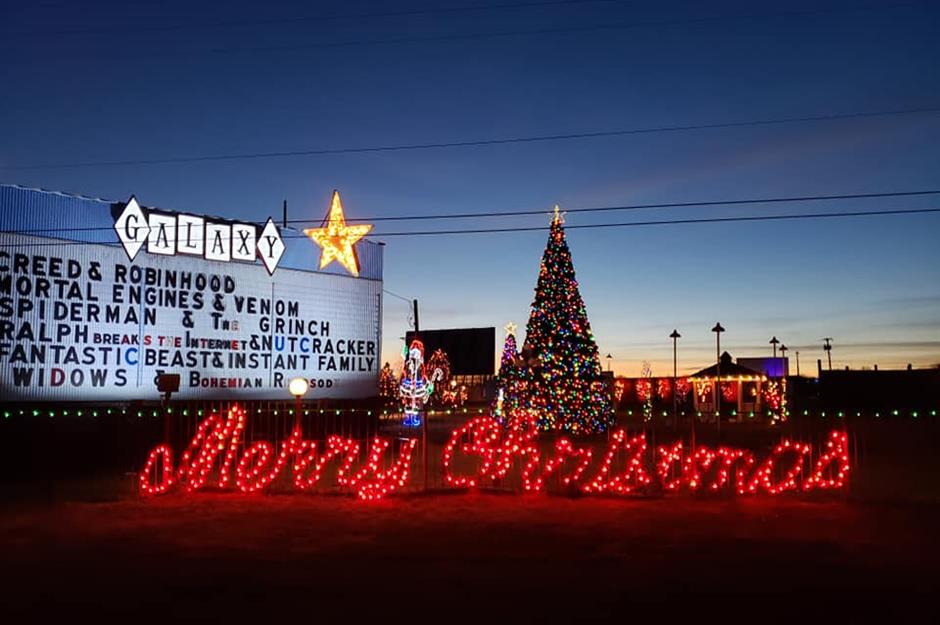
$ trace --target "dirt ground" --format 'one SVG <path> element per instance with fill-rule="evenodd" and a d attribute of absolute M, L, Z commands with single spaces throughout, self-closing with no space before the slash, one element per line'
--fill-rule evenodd
<path fill-rule="evenodd" d="M 882 611 L 904 613 L 936 603 L 939 507 L 935 505 L 875 505 L 837 501 L 811 502 L 786 499 L 706 499 L 687 497 L 627 500 L 478 493 L 404 496 L 373 504 L 339 496 L 207 494 L 20 506 L 6 510 L 0 519 L 0 551 L 3 555 L 2 611 L 16 623 L 47 615 L 81 622 L 90 618 L 148 620 L 277 618 L 290 614 L 303 621 L 449 622 L 561 622 L 599 618 L 626 621 L 642 615 L 668 621 L 717 610 L 726 620 L 759 622 L 789 616 L 811 623 L 825 613 L 839 618 Z"/>

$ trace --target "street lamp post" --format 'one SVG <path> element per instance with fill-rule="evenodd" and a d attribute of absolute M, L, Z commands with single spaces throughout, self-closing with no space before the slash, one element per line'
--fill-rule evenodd
<path fill-rule="evenodd" d="M 674 367 L 672 384 L 673 406 L 673 412 L 674 428 L 678 429 L 678 415 L 677 392 L 676 386 L 677 380 L 677 340 L 682 337 L 675 328 L 669 336 L 673 342 L 673 360 Z M 694 419 L 692 427 L 694 433 Z"/>
<path fill-rule="evenodd" d="M 721 369 L 720 334 L 725 330 L 718 321 L 711 330 L 716 333 L 716 377 L 715 400 L 717 431 L 720 442 L 720 430 L 721 414 L 720 410 L 721 390 Z"/>
<path fill-rule="evenodd" d="M 773 336 L 771 340 L 769 342 L 773 347 L 773 356 L 774 360 L 776 360 L 777 354 L 777 346 L 780 342 L 777 338 L 776 336 Z"/>
<path fill-rule="evenodd" d="M 295 399 L 295 411 L 294 430 L 299 431 L 301 427 L 302 404 L 302 400 L 309 388 L 309 383 L 304 377 L 297 377 L 290 380 L 288 388 L 289 392 Z"/>
<path fill-rule="evenodd" d="M 790 350 L 785 344 L 781 344 L 780 348 L 781 356 L 781 360 L 784 361 L 786 360 L 786 352 Z M 781 363 L 781 367 L 780 371 L 781 373 L 781 377 L 785 377 L 788 372 L 785 372 L 783 368 L 783 363 Z"/>

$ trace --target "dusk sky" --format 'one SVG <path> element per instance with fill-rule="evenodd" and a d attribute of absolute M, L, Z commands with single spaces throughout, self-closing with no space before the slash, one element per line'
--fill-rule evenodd
<path fill-rule="evenodd" d="M 547 225 L 555 202 L 563 208 L 940 189 L 940 113 L 928 112 L 848 119 L 470 147 L 156 164 L 43 167 L 95 162 L 433 143 L 681 126 L 940 107 L 940 4 L 927 2 L 515 2 L 511 0 L 294 3 L 95 2 L 5 2 L 0 10 L 0 181 L 122 201 L 134 193 L 144 205 L 256 220 L 279 216 L 282 199 L 288 199 L 291 219 L 322 219 L 333 188 L 340 189 L 348 218 L 545 209 L 545 215 L 510 218 L 376 222 L 375 232 Z M 736 356 L 769 355 L 772 334 L 800 355 L 802 373 L 814 373 L 824 337 L 833 337 L 833 366 L 919 367 L 940 364 L 940 213 L 855 218 L 569 230 L 575 268 L 601 355 L 612 353 L 615 372 L 636 375 L 646 359 L 656 375 L 672 374 L 670 331 L 680 331 L 680 372 L 696 371 L 714 359 L 713 325 L 719 319 L 726 329 L 721 346 Z M 385 289 L 420 300 L 422 328 L 498 326 L 511 320 L 525 328 L 547 231 L 518 233 L 372 238 L 385 241 Z M 721 216 L 938 207 L 937 195 L 845 201 L 568 214 L 567 225 Z M 395 358 L 409 317 L 405 302 L 386 298 L 383 360 Z"/>

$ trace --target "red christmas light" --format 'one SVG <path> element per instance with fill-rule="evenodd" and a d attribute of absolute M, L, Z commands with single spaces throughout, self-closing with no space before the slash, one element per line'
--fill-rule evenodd
<path fill-rule="evenodd" d="M 139 477 L 140 491 L 149 495 L 166 494 L 178 483 L 189 493 L 203 487 L 217 469 L 220 489 L 233 485 L 242 493 L 255 493 L 269 487 L 289 463 L 293 471 L 292 487 L 300 492 L 317 486 L 327 465 L 337 462 L 336 483 L 365 500 L 381 499 L 406 485 L 417 439 L 406 439 L 399 444 L 397 457 L 384 461 L 394 441 L 377 437 L 370 442 L 364 461 L 357 465 L 363 445 L 357 440 L 330 435 L 321 453 L 316 442 L 303 440 L 299 427 L 277 449 L 268 441 L 254 441 L 235 462 L 245 428 L 245 412 L 233 407 L 224 420 L 213 414 L 201 422 L 175 470 L 172 449 L 161 443 L 150 452 Z M 543 464 L 536 442 L 538 428 L 537 411 L 514 411 L 506 429 L 490 416 L 476 417 L 453 431 L 442 456 L 445 484 L 457 488 L 472 488 L 487 482 L 500 483 L 515 466 L 519 469 L 524 492 L 543 492 L 552 476 L 560 487 L 576 486 L 582 493 L 628 495 L 650 489 L 652 481 L 646 465 L 648 455 L 645 434 L 629 437 L 623 429 L 612 433 L 603 459 L 588 482 L 581 482 L 594 457 L 590 447 L 575 447 L 566 437 L 555 440 L 554 455 Z M 655 449 L 653 472 L 664 491 L 717 491 L 732 487 L 736 493 L 776 495 L 790 491 L 833 490 L 845 487 L 850 470 L 847 434 L 833 430 L 813 469 L 804 473 L 807 458 L 811 456 L 811 446 L 783 439 L 759 465 L 750 451 L 728 447 L 713 449 L 701 445 L 689 454 L 681 441 Z M 452 469 L 457 454 L 479 459 L 473 472 L 456 475 Z"/>
<path fill-rule="evenodd" d="M 819 458 L 813 472 L 803 485 L 803 489 L 807 491 L 814 489 L 841 489 L 845 484 L 850 469 L 848 449 L 848 438 L 845 432 L 833 431 L 830 435 L 826 450 Z M 833 464 L 836 465 L 833 472 L 833 476 L 829 478 L 823 477 Z"/>
<path fill-rule="evenodd" d="M 142 492 L 149 495 L 164 494 L 174 485 L 172 450 L 168 445 L 158 445 L 151 451 L 139 477 L 139 485 Z M 154 474 L 155 479 L 152 483 L 150 477 L 151 470 Z"/>
<path fill-rule="evenodd" d="M 582 487 L 584 493 L 612 493 L 620 495 L 628 494 L 646 486 L 650 483 L 650 479 L 643 465 L 643 457 L 647 446 L 644 433 L 627 440 L 625 431 L 621 429 L 614 432 L 611 436 L 607 452 L 599 470 L 593 479 Z M 621 449 L 627 452 L 626 466 L 622 474 L 610 477 L 611 466 Z"/>

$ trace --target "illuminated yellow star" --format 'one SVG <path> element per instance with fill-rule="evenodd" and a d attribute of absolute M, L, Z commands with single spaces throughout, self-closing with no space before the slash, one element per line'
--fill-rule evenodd
<path fill-rule="evenodd" d="M 334 260 L 338 261 L 354 276 L 359 276 L 359 264 L 354 245 L 372 229 L 372 225 L 363 224 L 350 226 L 346 225 L 342 203 L 338 191 L 334 190 L 330 209 L 325 227 L 305 229 L 304 233 L 322 248 L 319 268 L 323 269 Z"/>
<path fill-rule="evenodd" d="M 513 323 L 514 322 L 510 322 L 505 325 L 505 330 L 507 335 L 515 335 L 516 333 L 517 328 L 517 324 Z"/>
<path fill-rule="evenodd" d="M 552 223 L 565 223 L 564 218 L 564 213 L 560 212 L 560 207 L 557 203 L 554 208 Z"/>

